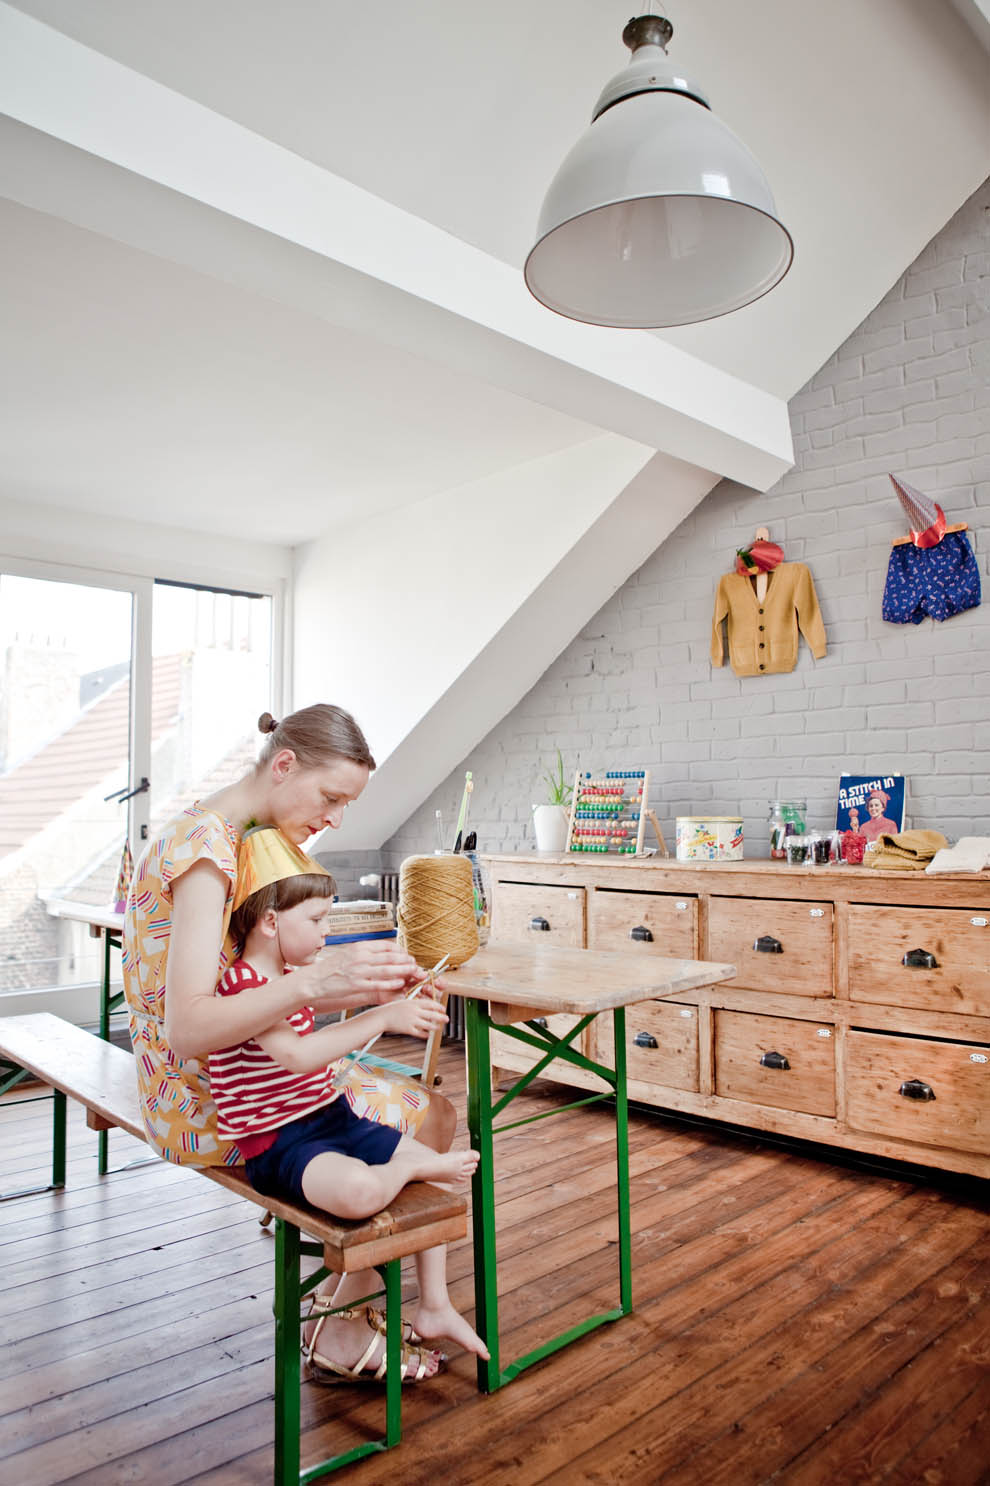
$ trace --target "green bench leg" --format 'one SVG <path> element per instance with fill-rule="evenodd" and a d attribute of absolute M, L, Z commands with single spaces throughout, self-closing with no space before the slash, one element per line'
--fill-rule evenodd
<path fill-rule="evenodd" d="M 276 1218 L 275 1247 L 275 1411 L 274 1486 L 302 1486 L 359 1459 L 395 1447 L 401 1440 L 401 1262 L 397 1259 L 383 1265 L 387 1319 L 386 1432 L 383 1439 L 365 1442 L 304 1470 L 300 1470 L 300 1382 L 300 1331 L 303 1284 L 300 1274 L 300 1256 L 314 1246 L 302 1244 L 298 1227 Z"/>
<path fill-rule="evenodd" d="M 111 930 L 104 930 L 102 934 L 103 946 L 103 970 L 100 1003 L 100 1037 L 104 1042 L 110 1039 L 111 983 L 111 947 L 113 943 L 119 944 L 119 940 L 115 941 Z M 98 1174 L 102 1176 L 107 1174 L 108 1166 L 108 1131 L 102 1129 L 98 1134 Z"/>
<path fill-rule="evenodd" d="M 56 1189 L 65 1187 L 66 1163 L 66 1144 L 67 1102 L 65 1094 L 55 1089 L 53 1104 L 53 1151 L 52 1184 Z"/>
<path fill-rule="evenodd" d="M 64 1187 L 66 1166 L 66 1095 L 53 1090 L 53 1132 L 52 1181 L 50 1185 L 34 1186 L 0 1194 L 0 1201 L 5 1201 Z M 4 1058 L 0 1060 L 0 1096 L 7 1093 L 28 1077 L 26 1070 Z M 50 1097 L 45 1094 L 35 1097 L 46 1098 Z M 36 1102 L 32 1096 L 27 1102 Z"/>
<path fill-rule="evenodd" d="M 274 1298 L 275 1328 L 275 1445 L 274 1478 L 275 1486 L 297 1486 L 300 1479 L 300 1347 L 299 1320 L 301 1304 L 299 1261 L 300 1257 L 300 1232 L 296 1226 L 277 1218 L 275 1237 L 275 1275 Z"/>

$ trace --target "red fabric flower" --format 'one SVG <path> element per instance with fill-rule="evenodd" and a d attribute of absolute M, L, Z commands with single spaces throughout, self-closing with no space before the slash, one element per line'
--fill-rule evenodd
<path fill-rule="evenodd" d="M 775 543 L 763 540 L 757 540 L 747 549 L 738 549 L 736 557 L 736 572 L 745 576 L 753 576 L 761 572 L 770 572 L 784 560 L 784 555 L 780 546 Z"/>

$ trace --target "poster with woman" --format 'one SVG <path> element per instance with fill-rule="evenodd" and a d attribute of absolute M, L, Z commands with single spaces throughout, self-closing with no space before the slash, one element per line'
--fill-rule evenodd
<path fill-rule="evenodd" d="M 897 834 L 904 829 L 906 793 L 906 778 L 899 773 L 878 776 L 842 774 L 840 778 L 836 816 L 836 829 L 843 832 L 852 831 L 866 837 L 867 849 L 873 848 L 881 834 Z"/>

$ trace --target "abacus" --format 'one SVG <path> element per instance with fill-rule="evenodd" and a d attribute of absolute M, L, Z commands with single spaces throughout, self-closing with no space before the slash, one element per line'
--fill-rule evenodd
<path fill-rule="evenodd" d="M 575 776 L 568 834 L 568 851 L 575 852 L 626 855 L 642 854 L 645 826 L 648 815 L 646 807 L 649 785 L 649 770 L 610 770 L 599 776 L 579 771 Z"/>

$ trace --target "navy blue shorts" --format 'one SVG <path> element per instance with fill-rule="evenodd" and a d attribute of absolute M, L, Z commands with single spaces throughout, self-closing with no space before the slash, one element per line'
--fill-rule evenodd
<path fill-rule="evenodd" d="M 306 1167 L 317 1155 L 332 1152 L 352 1157 L 372 1166 L 387 1164 L 403 1136 L 397 1129 L 355 1115 L 345 1097 L 338 1097 L 335 1101 L 312 1114 L 293 1121 L 281 1128 L 273 1145 L 259 1155 L 246 1160 L 245 1169 L 252 1186 L 263 1195 L 305 1202 L 302 1179 Z"/>
<path fill-rule="evenodd" d="M 981 586 L 979 569 L 965 532 L 946 533 L 935 547 L 923 549 L 908 543 L 896 546 L 891 551 L 882 606 L 882 618 L 890 622 L 919 624 L 927 616 L 941 621 L 981 603 Z"/>

